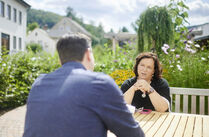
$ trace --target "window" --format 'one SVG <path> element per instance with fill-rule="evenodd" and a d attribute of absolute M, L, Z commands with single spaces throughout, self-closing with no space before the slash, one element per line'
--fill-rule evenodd
<path fill-rule="evenodd" d="M 19 24 L 22 24 L 22 13 L 23 12 L 19 11 Z"/>
<path fill-rule="evenodd" d="M 22 50 L 22 40 L 23 39 L 19 38 L 19 50 Z"/>
<path fill-rule="evenodd" d="M 13 36 L 13 49 L 16 49 L 16 36 Z"/>
<path fill-rule="evenodd" d="M 1 46 L 2 44 L 1 50 L 3 54 L 8 54 L 10 49 L 10 36 L 7 34 L 1 33 Z"/>
<path fill-rule="evenodd" d="M 17 11 L 14 7 L 13 12 L 14 15 L 13 16 L 13 21 L 16 22 L 17 22 Z"/>
<path fill-rule="evenodd" d="M 5 16 L 4 13 L 4 2 L 2 1 L 0 1 L 0 16 L 4 17 Z"/>
<path fill-rule="evenodd" d="M 11 6 L 9 5 L 7 5 L 7 17 L 10 21 L 11 19 Z"/>

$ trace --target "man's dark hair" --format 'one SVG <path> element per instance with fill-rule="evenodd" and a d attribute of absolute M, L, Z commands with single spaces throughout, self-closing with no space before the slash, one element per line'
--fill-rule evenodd
<path fill-rule="evenodd" d="M 62 64 L 63 64 L 70 61 L 82 61 L 86 50 L 91 47 L 91 42 L 90 38 L 83 34 L 77 33 L 75 34 L 67 34 L 60 39 L 57 43 L 57 49 L 61 63 Z"/>
<path fill-rule="evenodd" d="M 139 54 L 136 58 L 136 62 L 134 68 L 134 72 L 136 77 L 138 77 L 138 70 L 137 72 L 138 68 L 138 65 L 142 59 L 146 58 L 150 58 L 153 59 L 154 63 L 154 73 L 152 78 L 156 80 L 161 78 L 162 76 L 162 69 L 158 58 L 156 54 L 151 52 L 146 52 Z"/>

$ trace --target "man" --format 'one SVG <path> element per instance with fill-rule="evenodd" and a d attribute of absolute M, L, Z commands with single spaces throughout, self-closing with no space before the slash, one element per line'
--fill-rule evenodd
<path fill-rule="evenodd" d="M 65 36 L 58 41 L 57 48 L 62 67 L 49 74 L 40 76 L 33 84 L 27 103 L 27 109 L 24 134 L 23 137 L 107 137 L 107 129 L 114 133 L 118 137 L 141 137 L 145 135 L 133 118 L 131 113 L 127 108 L 122 93 L 118 87 L 110 77 L 101 73 L 92 72 L 94 65 L 94 59 L 90 44 L 90 39 L 81 34 L 71 34 Z"/>

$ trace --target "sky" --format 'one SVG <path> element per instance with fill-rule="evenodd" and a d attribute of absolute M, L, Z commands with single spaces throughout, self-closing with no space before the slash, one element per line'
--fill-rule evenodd
<path fill-rule="evenodd" d="M 140 14 L 148 8 L 155 5 L 162 6 L 168 3 L 169 0 L 23 0 L 26 2 L 34 9 L 39 9 L 56 13 L 62 15 L 66 15 L 66 9 L 69 5 L 76 12 L 77 17 L 82 17 L 85 23 L 92 23 L 97 26 L 101 24 L 106 32 L 109 32 L 111 28 L 117 33 L 124 25 L 130 32 L 134 33 L 131 23 L 135 22 L 139 18 Z M 188 22 L 191 24 L 186 24 L 187 26 L 203 24 L 209 22 L 209 0 L 186 0 L 185 2 L 189 9 L 188 11 L 189 15 Z"/>

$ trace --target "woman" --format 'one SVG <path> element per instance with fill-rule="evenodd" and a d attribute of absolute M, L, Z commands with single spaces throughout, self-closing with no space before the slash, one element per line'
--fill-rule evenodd
<path fill-rule="evenodd" d="M 146 109 L 150 109 L 161 112 L 169 111 L 170 103 L 170 90 L 167 81 L 161 77 L 162 70 L 161 69 L 159 61 L 156 54 L 149 52 L 144 52 L 146 53 L 142 53 L 137 56 L 136 61 L 134 68 L 135 77 L 132 78 L 127 80 L 122 84 L 121 89 L 123 92 L 125 101 L 129 104 L 131 104 L 137 108 L 141 108 L 142 107 Z"/>

